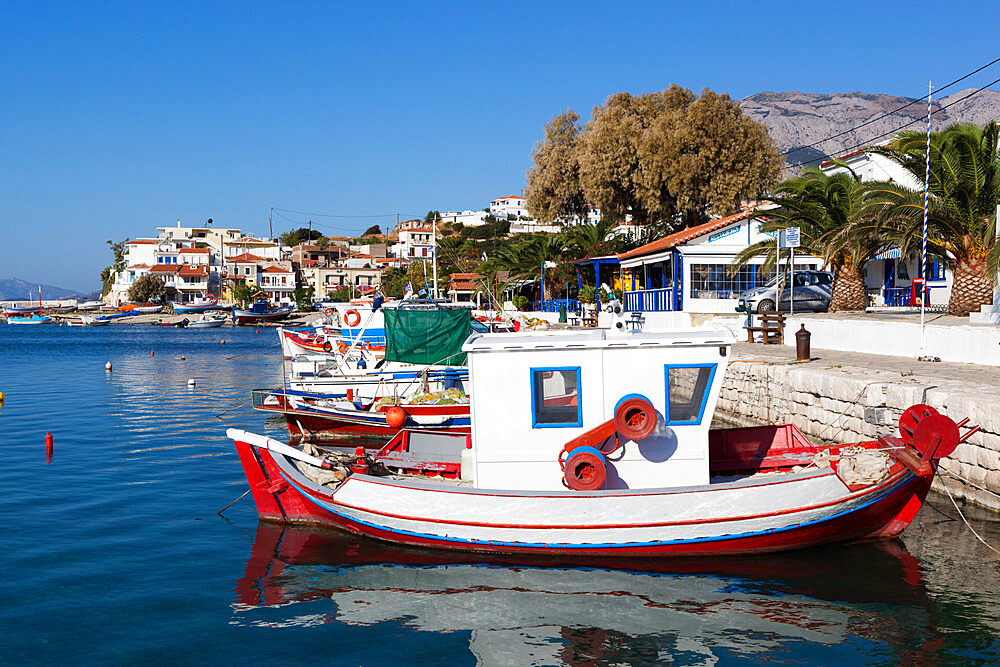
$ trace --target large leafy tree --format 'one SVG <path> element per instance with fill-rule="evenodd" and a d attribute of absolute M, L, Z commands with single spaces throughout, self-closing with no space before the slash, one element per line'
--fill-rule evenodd
<path fill-rule="evenodd" d="M 129 288 L 128 293 L 128 297 L 131 302 L 138 303 L 148 302 L 161 297 L 164 293 L 165 286 L 162 279 L 152 274 L 146 274 L 135 280 Z"/>
<path fill-rule="evenodd" d="M 744 198 L 755 198 L 766 192 L 779 176 L 781 160 L 764 126 L 744 116 L 737 102 L 706 89 L 699 97 L 675 84 L 665 91 L 638 95 L 619 92 L 594 109 L 590 120 L 581 128 L 576 114 L 570 110 L 551 120 L 534 154 L 534 165 L 529 172 L 527 190 L 529 208 L 536 217 L 545 220 L 569 213 L 585 212 L 587 202 L 600 208 L 603 215 L 617 222 L 629 215 L 642 223 L 665 223 L 681 216 L 686 224 L 693 224 L 711 213 L 727 214 Z"/>
<path fill-rule="evenodd" d="M 538 143 L 533 154 L 533 166 L 528 170 L 526 190 L 526 206 L 534 218 L 545 221 L 551 221 L 559 217 L 585 217 L 588 209 L 580 180 L 580 165 L 579 160 L 582 129 L 578 123 L 579 115 L 568 109 L 565 113 L 556 116 L 545 127 L 543 140 Z"/>
<path fill-rule="evenodd" d="M 565 251 L 564 241 L 560 235 L 544 234 L 523 235 L 516 240 L 499 248 L 495 258 L 490 260 L 484 270 L 488 272 L 498 268 L 509 271 L 512 279 L 533 279 L 540 276 L 542 264 L 546 261 L 551 261 L 558 258 Z M 542 298 L 552 298 L 553 285 L 546 284 L 546 293 Z"/>
<path fill-rule="evenodd" d="M 756 211 L 752 216 L 761 219 L 761 230 L 767 232 L 794 227 L 800 228 L 800 250 L 824 259 L 834 274 L 833 290 L 829 307 L 831 311 L 862 311 L 868 304 L 863 268 L 886 244 L 877 232 L 878 226 L 871 224 L 874 214 L 869 201 L 869 188 L 851 171 L 828 174 L 815 167 L 808 167 L 798 176 L 789 179 L 778 185 L 771 200 L 778 208 Z M 763 256 L 762 270 L 766 272 L 777 265 L 779 252 L 775 241 L 762 241 L 748 247 L 738 254 L 732 263 L 732 271 L 748 263 L 751 259 Z"/>
<path fill-rule="evenodd" d="M 1000 155 L 998 151 L 998 125 L 992 122 L 983 127 L 972 124 L 955 124 L 931 135 L 928 216 L 928 249 L 931 254 L 947 257 L 953 271 L 953 282 L 948 308 L 950 314 L 963 316 L 991 302 L 1000 249 L 996 241 L 996 216 L 1000 195 Z M 881 219 L 905 256 L 921 250 L 923 235 L 924 193 L 896 184 L 886 184 L 873 194 L 880 206 Z M 920 181 L 924 181 L 927 137 L 923 132 L 906 131 L 899 134 L 890 145 L 871 149 L 898 163 Z"/>

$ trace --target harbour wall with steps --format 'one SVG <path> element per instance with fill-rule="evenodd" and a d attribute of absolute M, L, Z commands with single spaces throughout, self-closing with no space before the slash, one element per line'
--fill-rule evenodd
<path fill-rule="evenodd" d="M 965 416 L 982 428 L 941 463 L 933 488 L 941 492 L 943 483 L 954 497 L 1000 512 L 1000 440 L 1000 397 L 996 396 L 995 387 L 917 377 L 903 377 L 899 374 L 872 368 L 859 368 L 760 360 L 735 360 L 728 366 L 717 409 L 722 415 L 742 424 L 795 424 L 810 440 L 841 444 L 874 439 L 880 434 L 897 434 L 899 417 L 906 408 L 917 403 L 927 403 L 958 421 Z"/>

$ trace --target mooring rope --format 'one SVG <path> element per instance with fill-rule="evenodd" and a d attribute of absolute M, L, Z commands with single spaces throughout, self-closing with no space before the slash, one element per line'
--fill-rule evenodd
<path fill-rule="evenodd" d="M 939 471 L 935 471 L 945 491 L 962 520 L 977 539 L 988 548 L 999 555 L 1000 551 L 985 541 L 972 526 L 961 511 L 946 484 Z"/>

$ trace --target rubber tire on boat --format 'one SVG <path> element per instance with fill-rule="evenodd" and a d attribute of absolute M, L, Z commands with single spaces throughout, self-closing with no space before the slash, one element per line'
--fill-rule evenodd
<path fill-rule="evenodd" d="M 333 316 L 334 312 L 335 311 L 331 308 L 328 308 L 324 309 L 323 314 L 327 316 L 328 317 Z"/>
<path fill-rule="evenodd" d="M 620 404 L 615 411 L 614 421 L 616 430 L 625 438 L 636 441 L 642 440 L 652 434 L 657 425 L 657 415 L 652 405 L 644 399 L 636 397 L 627 399 Z"/>
<path fill-rule="evenodd" d="M 325 341 L 322 346 L 322 349 L 326 352 L 331 352 L 332 350 L 332 345 L 329 341 Z"/>
<path fill-rule="evenodd" d="M 578 447 L 571 452 L 566 460 L 564 475 L 564 482 L 569 489 L 587 491 L 600 489 L 604 485 L 606 477 L 605 459 L 600 453 L 589 447 Z"/>
<path fill-rule="evenodd" d="M 357 326 L 360 322 L 361 318 L 360 313 L 356 310 L 347 310 L 344 316 L 344 322 L 347 326 L 352 327 Z M 352 323 L 349 319 L 353 314 L 354 320 Z"/>
<path fill-rule="evenodd" d="M 764 299 L 758 304 L 757 313 L 774 312 L 775 310 L 775 301 L 768 299 Z"/>

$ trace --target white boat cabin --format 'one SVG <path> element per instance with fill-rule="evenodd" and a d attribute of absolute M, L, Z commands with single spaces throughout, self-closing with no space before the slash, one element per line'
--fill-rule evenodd
<path fill-rule="evenodd" d="M 473 482 L 476 488 L 565 491 L 559 457 L 565 443 L 614 418 L 616 407 L 624 400 L 643 397 L 657 412 L 656 431 L 639 442 L 629 441 L 608 457 L 605 489 L 662 488 L 710 483 L 708 433 L 734 338 L 727 330 L 702 330 L 626 332 L 595 330 L 586 332 L 551 332 L 527 335 L 481 334 L 470 337 L 462 349 L 467 352 L 471 386 L 472 447 L 464 459 L 472 461 Z"/>

